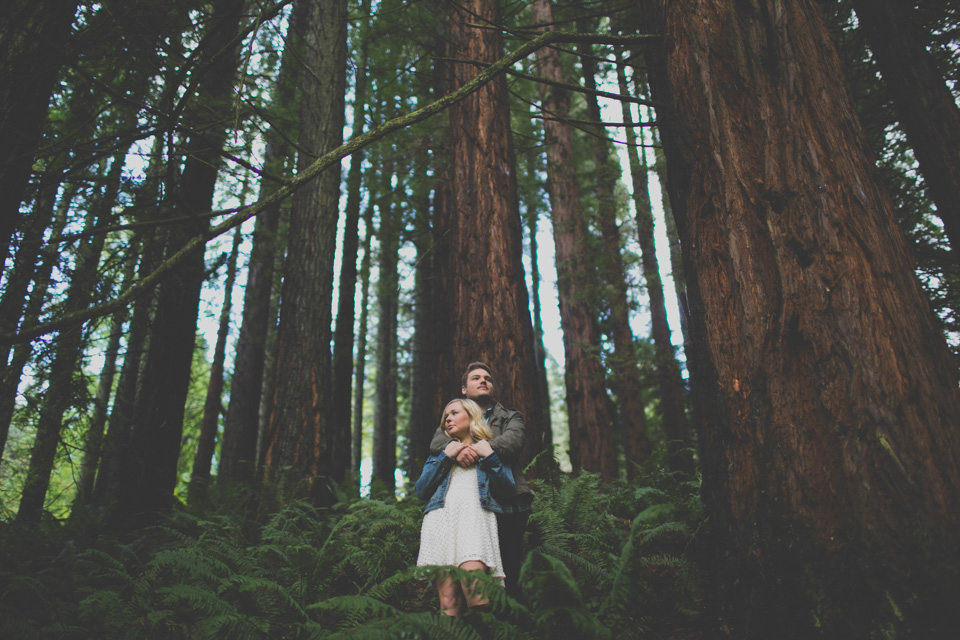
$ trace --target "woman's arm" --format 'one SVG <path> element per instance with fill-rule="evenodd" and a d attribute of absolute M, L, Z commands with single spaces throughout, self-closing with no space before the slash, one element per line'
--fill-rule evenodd
<path fill-rule="evenodd" d="M 486 473 L 491 483 L 491 487 L 506 494 L 512 495 L 516 489 L 516 481 L 510 468 L 505 463 L 504 465 L 497 453 L 491 450 L 489 454 L 479 460 L 478 464 Z"/>
<path fill-rule="evenodd" d="M 454 459 L 442 452 L 438 454 L 430 456 L 426 461 L 420 477 L 415 484 L 415 493 L 417 497 L 423 500 L 428 500 L 434 493 L 451 468 L 454 463 Z"/>

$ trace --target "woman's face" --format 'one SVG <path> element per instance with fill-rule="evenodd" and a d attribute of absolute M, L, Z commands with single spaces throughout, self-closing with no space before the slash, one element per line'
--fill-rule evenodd
<path fill-rule="evenodd" d="M 452 403 L 448 406 L 444 415 L 443 425 L 445 430 L 451 438 L 461 440 L 470 433 L 470 417 L 463 407 L 461 402 L 457 401 Z"/>

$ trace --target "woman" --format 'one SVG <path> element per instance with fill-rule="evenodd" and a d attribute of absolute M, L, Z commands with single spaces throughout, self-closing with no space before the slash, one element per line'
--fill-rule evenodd
<path fill-rule="evenodd" d="M 512 495 L 515 490 L 515 481 L 509 468 L 502 463 L 487 441 L 492 437 L 478 405 L 470 399 L 457 399 L 447 403 L 440 425 L 451 441 L 441 453 L 428 458 L 414 489 L 418 497 L 428 501 L 422 526 L 418 566 L 455 566 L 468 571 L 482 571 L 502 580 L 504 575 L 500 554 L 495 513 L 504 511 L 494 495 Z M 448 576 L 438 574 L 436 584 L 442 613 L 458 617 L 464 601 L 468 607 L 483 607 L 489 600 L 475 590 L 476 581 L 458 583 Z M 476 465 L 464 469 L 454 462 L 464 447 L 471 447 L 480 457 Z"/>

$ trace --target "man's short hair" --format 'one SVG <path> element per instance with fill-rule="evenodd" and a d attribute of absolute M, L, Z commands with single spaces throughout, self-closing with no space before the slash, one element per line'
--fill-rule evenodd
<path fill-rule="evenodd" d="M 490 375 L 491 379 L 495 379 L 490 367 L 486 364 L 482 362 L 472 362 L 467 367 L 461 379 L 461 386 L 465 388 L 468 375 L 474 370 L 479 369 L 483 369 Z"/>

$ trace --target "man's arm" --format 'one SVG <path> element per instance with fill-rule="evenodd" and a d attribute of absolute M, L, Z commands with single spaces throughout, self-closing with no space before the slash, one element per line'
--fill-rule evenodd
<path fill-rule="evenodd" d="M 525 443 L 525 424 L 523 415 L 518 411 L 508 411 L 509 415 L 500 427 L 501 433 L 489 441 L 490 445 L 500 458 L 509 463 L 519 462 L 520 457 Z"/>
<path fill-rule="evenodd" d="M 442 428 L 438 427 L 430 443 L 429 453 L 432 455 L 442 452 L 447 445 L 451 440 L 444 432 Z"/>

